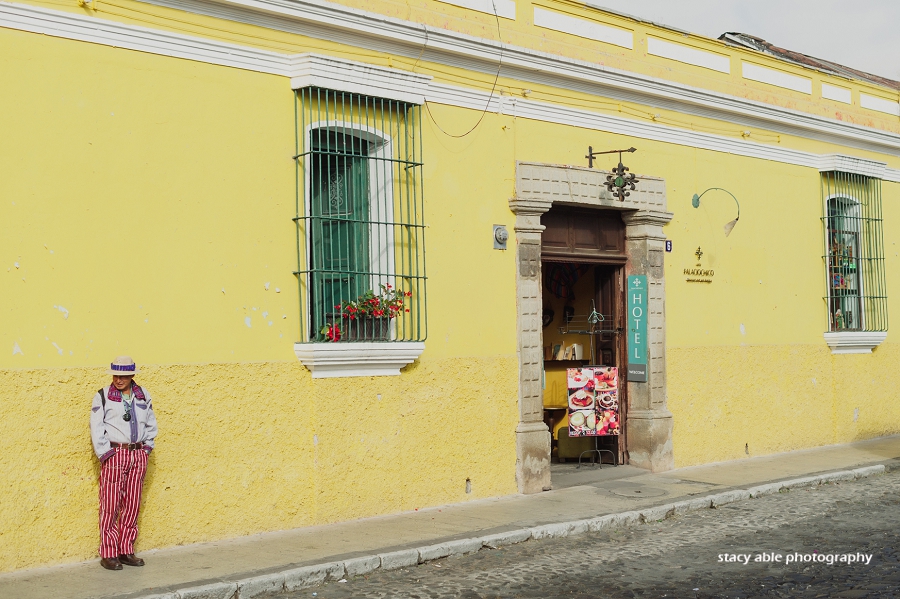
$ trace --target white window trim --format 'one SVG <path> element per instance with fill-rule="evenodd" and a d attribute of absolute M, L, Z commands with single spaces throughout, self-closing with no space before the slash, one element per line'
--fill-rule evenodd
<path fill-rule="evenodd" d="M 384 280 L 374 276 L 369 283 L 369 288 L 376 292 L 382 283 L 389 283 L 394 271 L 394 234 L 393 227 L 389 225 L 370 225 L 369 243 L 370 273 L 385 272 L 392 273 Z M 375 158 L 392 158 L 392 142 L 390 136 L 377 129 L 343 121 L 331 120 L 312 123 L 304 130 L 305 140 L 311 145 L 312 131 L 318 129 L 327 129 L 333 131 L 345 131 L 350 135 L 361 137 L 374 146 L 374 151 L 369 154 Z M 369 218 L 370 222 L 393 222 L 393 201 L 389 201 L 382 207 L 374 200 L 380 197 L 393 198 L 393 179 L 380 180 L 380 169 L 371 169 L 369 176 Z M 311 174 L 309 169 L 304 169 L 305 213 L 311 216 Z M 310 314 L 308 308 L 303 316 L 305 320 L 305 329 L 312 337 Z M 391 338 L 396 337 L 396 323 L 391 322 Z M 307 262 L 311 259 L 308 244 L 306 250 Z M 376 245 L 378 239 L 382 239 L 386 242 L 380 247 Z"/>
<path fill-rule="evenodd" d="M 401 369 L 419 358 L 425 348 L 425 342 L 342 342 L 338 343 L 295 343 L 294 348 L 295 354 L 302 364 L 310 370 L 313 378 L 333 378 L 375 376 L 399 376 Z"/>
<path fill-rule="evenodd" d="M 825 155 L 819 155 L 817 168 L 821 172 L 839 171 L 844 173 L 857 174 L 878 179 L 887 180 L 892 180 L 887 177 L 887 164 L 885 163 L 847 155 L 837 154 L 827 154 Z"/>
<path fill-rule="evenodd" d="M 828 332 L 824 333 L 824 338 L 829 347 L 831 348 L 832 354 L 869 354 L 887 338 L 887 332 L 867 332 L 849 331 L 847 332 Z"/>

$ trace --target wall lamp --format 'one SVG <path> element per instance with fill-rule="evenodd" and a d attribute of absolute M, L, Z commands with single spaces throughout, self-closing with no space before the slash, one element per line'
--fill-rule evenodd
<path fill-rule="evenodd" d="M 700 204 L 700 198 L 706 193 L 713 190 L 717 190 L 725 192 L 733 198 L 737 206 L 737 217 L 723 226 L 726 237 L 730 234 L 740 217 L 740 206 L 735 196 L 730 192 L 721 188 L 710 188 L 699 194 L 694 194 L 692 198 L 692 205 L 694 208 L 698 208 Z"/>

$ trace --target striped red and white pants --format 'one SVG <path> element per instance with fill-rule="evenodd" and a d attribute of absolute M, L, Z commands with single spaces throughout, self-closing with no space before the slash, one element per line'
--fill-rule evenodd
<path fill-rule="evenodd" d="M 138 532 L 137 523 L 143 484 L 149 455 L 141 449 L 130 450 L 125 448 L 120 448 L 101 465 L 99 488 L 100 507 L 99 520 L 101 542 L 99 551 L 101 558 L 111 558 L 134 553 L 134 543 Z"/>

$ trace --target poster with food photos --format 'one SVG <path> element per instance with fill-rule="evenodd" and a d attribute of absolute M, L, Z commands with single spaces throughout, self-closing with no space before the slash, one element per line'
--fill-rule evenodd
<path fill-rule="evenodd" d="M 599 436 L 618 435 L 620 430 L 619 422 L 618 377 L 617 367 L 598 366 L 586 368 L 567 368 L 568 412 L 569 433 L 570 437 L 585 436 Z"/>

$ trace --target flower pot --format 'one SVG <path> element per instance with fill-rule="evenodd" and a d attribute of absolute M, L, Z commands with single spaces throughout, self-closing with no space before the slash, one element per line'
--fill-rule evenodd
<path fill-rule="evenodd" d="M 363 316 L 355 319 L 343 319 L 340 325 L 342 336 L 341 340 L 346 341 L 388 341 L 391 337 L 390 319 L 382 317 Z"/>

